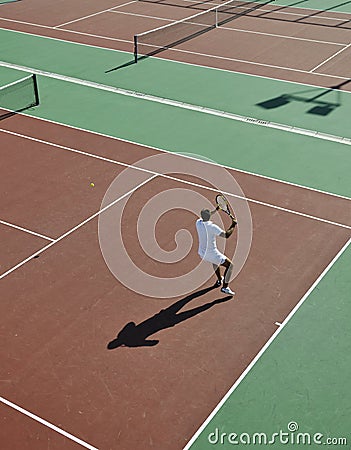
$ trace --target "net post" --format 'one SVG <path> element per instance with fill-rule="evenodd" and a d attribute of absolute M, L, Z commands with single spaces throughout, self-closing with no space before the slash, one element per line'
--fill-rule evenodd
<path fill-rule="evenodd" d="M 136 35 L 134 35 L 134 62 L 137 63 L 138 61 L 138 36 Z"/>
<path fill-rule="evenodd" d="M 31 75 L 33 76 L 34 96 L 35 94 L 35 106 L 38 106 L 39 104 L 39 94 L 38 87 L 37 78 L 36 74 Z"/>
<path fill-rule="evenodd" d="M 217 29 L 218 25 L 218 8 L 216 8 L 215 11 L 215 26 Z"/>

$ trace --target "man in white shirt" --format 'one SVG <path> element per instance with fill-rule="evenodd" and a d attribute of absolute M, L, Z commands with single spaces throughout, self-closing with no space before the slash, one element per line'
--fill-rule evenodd
<path fill-rule="evenodd" d="M 224 231 L 210 220 L 211 215 L 215 213 L 219 208 L 217 207 L 213 212 L 208 209 L 203 209 L 201 212 L 201 219 L 196 220 L 196 225 L 199 241 L 198 255 L 204 260 L 212 263 L 218 280 L 216 286 L 221 286 L 223 280 L 223 286 L 220 291 L 229 295 L 234 295 L 235 293 L 230 289 L 228 285 L 232 271 L 233 266 L 232 261 L 223 254 L 217 249 L 216 240 L 217 236 L 223 237 L 227 239 L 231 236 L 237 223 L 234 219 L 227 231 Z M 222 278 L 220 271 L 220 267 L 221 265 L 225 267 L 224 277 Z"/>

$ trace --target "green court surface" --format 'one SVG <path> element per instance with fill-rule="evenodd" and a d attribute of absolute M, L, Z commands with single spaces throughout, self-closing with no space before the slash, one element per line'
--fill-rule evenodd
<path fill-rule="evenodd" d="M 38 76 L 41 106 L 26 112 L 31 115 L 174 152 L 185 152 L 205 156 L 221 164 L 345 196 L 351 196 L 349 177 L 351 162 L 351 146 L 232 120 L 105 91 L 44 76 Z M 351 362 L 349 347 L 350 337 L 349 276 L 351 252 L 349 247 L 335 263 L 236 389 L 192 446 L 192 450 L 231 449 L 236 444 L 210 444 L 207 436 L 217 428 L 222 433 L 273 433 L 286 430 L 288 422 L 297 421 L 300 432 L 322 433 L 325 437 L 347 437 L 349 446 L 351 441 L 349 424 L 351 397 L 348 387 Z M 86 46 L 2 30 L 0 34 L 0 42 L 7 42 L 1 56 L 5 62 L 72 77 L 227 111 L 238 114 L 319 131 L 343 137 L 351 137 L 350 120 L 351 94 L 319 88 L 150 58 L 137 64 L 104 73 L 131 60 L 131 54 Z M 320 94 L 319 99 L 329 105 L 339 104 L 327 115 L 314 114 L 309 111 L 314 104 L 307 99 Z M 351 11 L 351 2 L 324 1 L 322 9 L 332 7 L 336 10 Z M 1 68 L 1 85 L 18 78 L 18 71 Z M 295 6 L 316 8 L 320 1 L 295 2 Z M 276 444 L 275 448 L 291 448 L 297 446 Z M 278 106 L 282 98 L 287 102 L 282 106 Z M 278 1 L 285 5 L 294 2 Z M 335 444 L 332 448 L 346 448 Z M 276 107 L 265 108 L 267 103 Z"/>
<path fill-rule="evenodd" d="M 171 151 L 192 153 L 201 155 L 223 164 L 323 190 L 343 195 L 351 195 L 351 190 L 348 182 L 349 166 L 345 161 L 351 161 L 350 146 L 330 142 L 238 122 L 156 103 L 114 94 L 57 80 L 39 77 L 39 86 L 42 102 L 40 107 L 32 112 L 33 115 L 82 128 Z"/>
<path fill-rule="evenodd" d="M 311 435 L 311 445 L 293 444 L 291 434 L 282 437 L 283 443 L 276 435 L 274 448 L 282 449 L 303 448 L 322 448 L 327 445 L 327 438 L 347 438 L 347 445 L 343 445 L 341 440 L 328 448 L 349 448 L 351 440 L 350 427 L 351 405 L 350 401 L 349 376 L 351 369 L 351 361 L 349 347 L 351 312 L 349 302 L 350 296 L 349 272 L 351 264 L 351 250 L 349 246 L 273 342 L 215 416 L 206 427 L 196 442 L 191 446 L 191 450 L 199 450 L 266 447 L 255 443 L 253 433 L 265 433 L 269 441 L 274 433 L 288 432 L 288 424 L 295 421 L 298 425 L 298 432 Z M 241 445 L 230 444 L 227 437 L 231 433 L 235 433 L 243 440 Z M 318 433 L 324 435 L 316 440 L 322 444 L 313 443 L 313 436 Z M 210 435 L 217 430 L 222 438 L 216 443 L 216 435 Z"/>
<path fill-rule="evenodd" d="M 294 1 L 290 0 L 280 0 L 274 2 L 274 5 L 278 5 L 294 7 L 299 8 L 306 8 L 315 10 L 326 11 L 330 11 L 350 13 L 351 11 L 351 5 L 350 1 L 336 0 L 298 0 Z"/>
<path fill-rule="evenodd" d="M 347 178 L 351 159 L 350 146 L 212 116 L 205 113 L 196 112 L 120 95 L 45 77 L 39 77 L 41 106 L 29 114 L 171 151 L 195 153 L 209 158 L 222 164 L 345 196 L 350 195 L 351 191 Z M 351 94 L 331 91 L 319 98 L 332 104 L 339 100 L 340 106 L 326 116 L 310 114 L 311 105 L 299 100 L 291 100 L 283 107 L 265 109 L 258 105 L 283 95 L 312 96 L 327 91 L 318 88 L 190 65 L 150 58 L 135 65 L 108 73 L 106 71 L 130 59 L 131 55 L 121 52 L 107 50 L 8 31 L 0 31 L 0 38 L 8 42 L 2 56 L 5 62 L 119 87 L 238 114 L 318 131 L 344 137 L 351 137 L 347 112 L 351 106 Z"/>
<path fill-rule="evenodd" d="M 346 112 L 351 108 L 351 94 L 343 91 L 319 88 L 230 72 L 159 59 L 147 59 L 123 68 L 115 69 L 132 60 L 132 54 L 103 49 L 14 32 L 2 30 L 0 36 L 7 44 L 2 57 L 4 61 L 108 85 L 142 92 L 165 98 L 177 100 L 257 118 L 291 125 L 346 137 L 351 137 L 351 133 Z M 333 110 L 326 115 L 311 112 L 312 108 L 325 105 Z M 311 99 L 318 96 L 315 102 Z"/>
<path fill-rule="evenodd" d="M 1 82 L 0 87 L 21 79 L 26 76 L 30 75 L 30 72 L 25 72 L 17 70 L 10 68 L 2 67 L 0 64 L 0 76 Z"/>

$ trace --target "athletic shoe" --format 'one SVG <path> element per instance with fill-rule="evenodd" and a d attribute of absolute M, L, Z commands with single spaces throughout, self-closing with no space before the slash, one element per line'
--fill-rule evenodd
<path fill-rule="evenodd" d="M 220 287 L 223 281 L 224 281 L 224 277 L 221 277 L 221 280 L 217 280 L 215 284 L 215 287 Z"/>
<path fill-rule="evenodd" d="M 223 286 L 221 289 L 221 292 L 226 294 L 229 295 L 233 296 L 235 295 L 235 291 L 234 293 L 229 287 L 224 288 Z"/>

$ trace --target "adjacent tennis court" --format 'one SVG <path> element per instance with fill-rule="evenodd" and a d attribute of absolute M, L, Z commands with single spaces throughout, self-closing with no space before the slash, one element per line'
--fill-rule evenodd
<path fill-rule="evenodd" d="M 325 1 L 265 1 L 197 2 L 188 0 L 52 2 L 24 0 L 0 3 L 0 33 L 2 61 L 0 65 L 1 183 L 0 223 L 1 249 L 0 273 L 1 287 L 1 441 L 3 449 L 200 450 L 264 445 L 279 448 L 324 445 L 343 448 L 350 446 L 348 381 L 351 363 L 349 355 L 351 232 L 350 181 L 350 95 L 351 2 Z M 217 246 L 233 260 L 232 297 L 220 292 L 211 265 L 199 259 L 195 223 L 202 208 L 214 208 L 217 192 L 224 193 L 239 222 L 232 236 Z M 232 221 L 221 211 L 211 219 L 226 230 Z"/>

